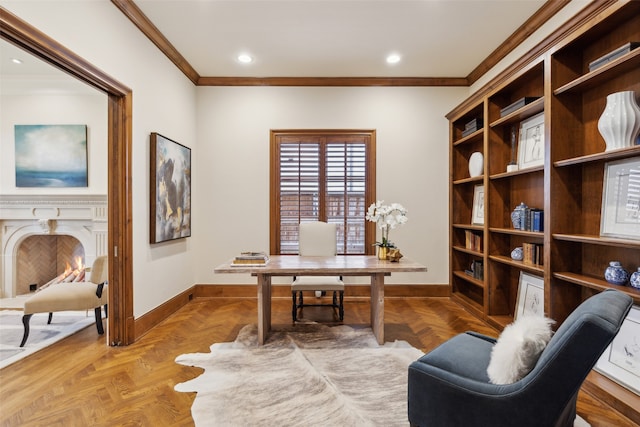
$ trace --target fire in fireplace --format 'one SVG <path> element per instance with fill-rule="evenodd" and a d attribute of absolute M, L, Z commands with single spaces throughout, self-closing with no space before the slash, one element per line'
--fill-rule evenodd
<path fill-rule="evenodd" d="M 45 284 L 40 289 L 46 288 L 46 287 L 60 283 L 81 282 L 85 281 L 85 266 L 83 260 L 81 256 L 76 256 L 74 262 L 74 267 L 72 267 L 70 263 L 66 261 L 66 266 L 64 272 L 59 275 Z"/>

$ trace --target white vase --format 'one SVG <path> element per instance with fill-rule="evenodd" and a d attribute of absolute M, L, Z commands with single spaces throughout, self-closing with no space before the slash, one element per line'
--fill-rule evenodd
<path fill-rule="evenodd" d="M 607 101 L 605 109 L 598 121 L 598 129 L 605 141 L 606 145 L 605 151 L 620 149 L 634 146 L 640 129 L 640 108 L 636 102 L 634 91 L 615 92 L 607 96 Z"/>
<path fill-rule="evenodd" d="M 483 154 L 480 152 L 475 152 L 470 156 L 469 163 L 469 172 L 471 177 L 475 177 L 479 176 L 483 174 Z"/>

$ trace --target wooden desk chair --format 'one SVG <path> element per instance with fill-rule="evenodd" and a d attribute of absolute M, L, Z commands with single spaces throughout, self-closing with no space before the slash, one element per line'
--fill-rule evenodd
<path fill-rule="evenodd" d="M 339 319 L 342 321 L 344 317 L 344 308 L 343 304 L 344 294 L 344 283 L 341 277 L 331 276 L 295 276 L 291 287 L 293 304 L 292 309 L 293 322 L 297 321 L 297 315 L 298 309 L 307 306 L 329 306 L 338 309 Z M 316 221 L 317 222 L 310 222 L 300 223 L 299 228 L 299 255 L 304 256 L 335 256 L 337 252 L 337 247 L 336 224 Z M 317 303 L 313 304 L 304 304 L 303 291 L 329 292 L 333 292 L 332 303 L 328 304 Z"/>

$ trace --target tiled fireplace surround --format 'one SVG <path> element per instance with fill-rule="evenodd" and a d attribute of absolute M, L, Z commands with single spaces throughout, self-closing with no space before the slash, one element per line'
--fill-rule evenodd
<path fill-rule="evenodd" d="M 20 245 L 27 237 L 39 235 L 63 235 L 75 237 L 84 248 L 86 265 L 90 266 L 97 256 L 107 254 L 107 195 L 2 195 L 0 199 L 0 236 L 1 240 L 0 281 L 0 297 L 7 298 L 16 296 L 17 256 Z"/>

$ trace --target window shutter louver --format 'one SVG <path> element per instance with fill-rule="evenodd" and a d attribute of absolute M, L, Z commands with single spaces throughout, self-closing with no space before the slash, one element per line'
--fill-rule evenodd
<path fill-rule="evenodd" d="M 369 136 L 365 135 L 303 135 L 299 136 L 289 135 L 276 136 L 274 155 L 277 159 L 273 186 L 276 208 L 272 211 L 275 243 L 272 247 L 280 254 L 298 254 L 298 226 L 300 222 L 313 221 L 324 221 L 337 224 L 338 232 L 337 254 L 367 254 L 367 238 L 372 242 L 375 236 L 369 238 L 365 221 L 367 201 L 375 199 L 368 193 L 368 163 Z"/>

